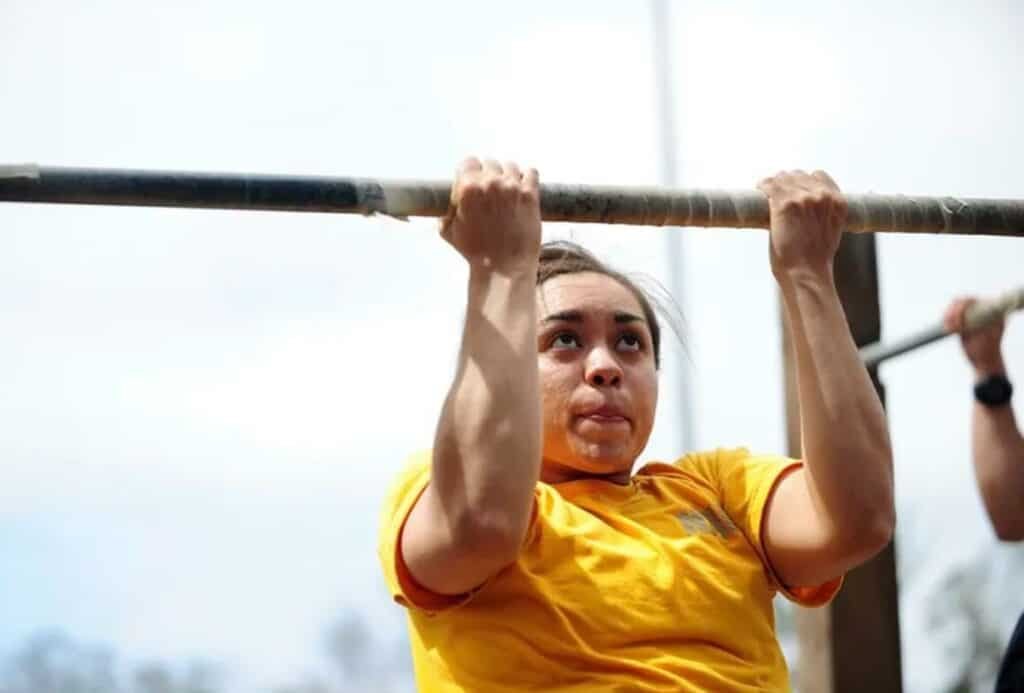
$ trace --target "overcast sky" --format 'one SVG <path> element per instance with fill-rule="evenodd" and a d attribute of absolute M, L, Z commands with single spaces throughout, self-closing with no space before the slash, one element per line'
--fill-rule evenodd
<path fill-rule="evenodd" d="M 461 259 L 436 237 L 433 222 L 295 214 L 4 205 L 0 209 L 0 469 L 0 655 L 43 627 L 58 627 L 136 658 L 210 656 L 229 662 L 238 680 L 259 687 L 296 679 L 320 666 L 321 630 L 346 607 L 360 611 L 383 641 L 401 638 L 402 615 L 384 595 L 375 554 L 378 508 L 385 488 L 408 454 L 428 444 L 451 375 L 463 309 L 465 272 Z M 657 184 L 659 151 L 649 4 L 604 1 L 488 3 L 177 2 L 4 0 L 0 28 L 0 162 L 445 179 L 467 153 L 518 159 L 550 182 Z M 1021 197 L 1024 153 L 1019 46 L 1024 17 L 1014 2 L 792 2 L 674 2 L 670 34 L 681 186 L 743 188 L 782 168 L 825 168 L 847 191 Z M 784 451 L 779 316 L 763 232 L 556 226 L 547 228 L 549 237 L 578 239 L 617 266 L 669 284 L 666 234 L 682 234 L 686 357 L 675 344 L 667 355 L 657 427 L 644 458 L 671 459 L 681 454 L 679 368 L 693 385 L 686 397 L 697 447 L 744 444 L 761 451 Z M 922 553 L 901 599 L 908 691 L 934 690 L 948 674 L 924 636 L 926 605 L 951 568 L 980 554 L 993 566 L 993 604 L 1007 637 L 1024 595 L 1006 588 L 1021 547 L 996 546 L 973 485 L 969 459 L 970 375 L 954 341 L 946 341 L 883 367 L 895 444 L 900 516 Z M 879 244 L 884 335 L 893 338 L 933 324 L 954 294 L 995 293 L 1024 283 L 1024 240 L 883 235 Z M 1011 375 L 1024 382 L 1024 319 L 1009 325 L 1004 347 Z"/>

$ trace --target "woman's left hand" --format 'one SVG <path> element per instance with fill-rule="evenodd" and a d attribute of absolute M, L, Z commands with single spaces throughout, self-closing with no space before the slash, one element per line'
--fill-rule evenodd
<path fill-rule="evenodd" d="M 838 248 L 847 213 L 847 203 L 836 184 L 825 171 L 816 171 L 810 174 L 798 170 L 780 173 L 762 180 L 756 187 L 769 198 L 770 212 L 770 257 L 773 274 L 780 283 L 790 279 L 793 272 L 807 271 L 831 277 L 832 262 Z"/>

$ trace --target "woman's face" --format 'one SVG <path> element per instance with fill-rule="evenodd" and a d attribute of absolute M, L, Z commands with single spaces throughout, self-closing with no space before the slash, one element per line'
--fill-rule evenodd
<path fill-rule="evenodd" d="M 658 385 L 651 333 L 639 301 L 630 290 L 611 277 L 591 272 L 555 276 L 538 287 L 538 359 L 543 411 L 543 480 L 554 483 L 586 475 L 608 475 L 624 482 L 647 441 L 653 425 Z"/>

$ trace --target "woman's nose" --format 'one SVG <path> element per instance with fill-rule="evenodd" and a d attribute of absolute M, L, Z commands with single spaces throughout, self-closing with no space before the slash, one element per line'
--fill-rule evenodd
<path fill-rule="evenodd" d="M 616 386 L 621 385 L 622 372 L 618 362 L 610 355 L 599 349 L 591 353 L 588 359 L 585 378 L 589 384 L 595 387 Z"/>

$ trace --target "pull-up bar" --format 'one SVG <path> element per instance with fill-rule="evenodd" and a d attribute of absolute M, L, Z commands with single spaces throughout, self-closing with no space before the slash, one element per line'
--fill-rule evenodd
<path fill-rule="evenodd" d="M 868 368 L 872 368 L 884 361 L 939 340 L 950 335 L 943 325 L 939 324 L 915 334 L 888 344 L 877 343 L 860 348 L 861 359 Z M 994 299 L 976 302 L 967 309 L 964 316 L 964 331 L 969 332 L 985 327 L 1016 310 L 1024 309 L 1024 286 L 1015 290 L 1007 292 Z"/>
<path fill-rule="evenodd" d="M 377 179 L 54 167 L 27 165 L 0 165 L 0 201 L 100 205 L 115 205 L 316 212 L 440 217 L 447 212 L 451 183 L 446 181 L 390 181 Z M 714 191 L 653 188 L 542 184 L 541 197 L 542 218 L 546 220 L 658 226 L 768 228 L 769 212 L 765 195 L 754 191 Z M 846 196 L 849 203 L 848 232 L 886 231 L 982 235 L 1024 236 L 1024 201 L 1017 200 L 863 194 Z"/>

